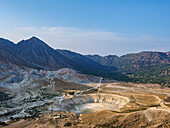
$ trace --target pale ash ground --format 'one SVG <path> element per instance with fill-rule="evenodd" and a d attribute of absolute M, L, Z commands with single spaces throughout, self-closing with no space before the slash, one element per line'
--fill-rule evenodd
<path fill-rule="evenodd" d="M 73 107 L 78 108 L 74 111 L 83 111 L 79 118 L 75 115 L 71 113 L 65 111 L 65 116 L 66 117 L 62 118 L 63 113 L 59 112 L 54 113 L 49 115 L 45 115 L 44 117 L 31 120 L 20 120 L 20 122 L 12 123 L 8 127 L 12 128 L 13 126 L 17 127 L 24 123 L 27 124 L 22 127 L 30 127 L 34 128 L 40 127 L 44 128 L 47 126 L 51 128 L 57 127 L 66 127 L 63 125 L 71 121 L 71 126 L 69 127 L 75 128 L 75 127 L 79 128 L 80 127 L 89 128 L 101 126 L 102 127 L 125 127 L 125 126 L 130 128 L 139 127 L 155 128 L 160 127 L 170 127 L 170 102 L 168 99 L 170 92 L 170 88 L 165 88 L 161 89 L 159 85 L 147 84 L 146 85 L 142 84 L 120 83 L 103 83 L 101 87 L 99 92 L 95 92 L 87 94 L 83 94 L 79 96 L 70 96 L 64 97 L 63 101 L 61 102 L 62 106 L 67 105 L 73 103 L 68 99 L 73 99 L 74 103 Z M 114 105 L 111 103 L 116 103 L 118 109 L 112 111 Z M 99 84 L 88 84 L 88 86 L 94 87 Z M 122 102 L 119 101 L 118 98 L 122 100 Z M 92 111 L 94 113 L 88 113 Z M 73 115 L 75 116 L 73 120 Z"/>

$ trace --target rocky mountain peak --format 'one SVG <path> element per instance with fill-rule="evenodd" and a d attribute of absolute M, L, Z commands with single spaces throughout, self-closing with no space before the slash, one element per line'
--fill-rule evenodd
<path fill-rule="evenodd" d="M 14 45 L 14 43 L 6 39 L 2 38 L 0 38 L 0 45 Z"/>
<path fill-rule="evenodd" d="M 34 36 L 30 38 L 29 39 L 20 41 L 18 44 L 19 45 L 29 45 L 29 46 L 33 45 L 36 46 L 34 45 L 39 46 L 44 45 L 49 46 L 47 44 L 38 38 Z"/>

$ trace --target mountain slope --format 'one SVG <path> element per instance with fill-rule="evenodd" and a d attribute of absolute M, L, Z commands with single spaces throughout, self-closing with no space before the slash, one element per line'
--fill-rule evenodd
<path fill-rule="evenodd" d="M 169 85 L 170 77 L 170 71 L 169 73 L 170 65 L 170 58 L 168 53 L 147 51 L 145 52 L 136 53 L 124 55 L 120 57 L 112 55 L 102 57 L 98 55 L 88 55 L 86 56 L 96 62 L 106 66 L 114 66 L 118 68 L 118 70 L 124 74 L 131 76 L 133 78 L 139 78 L 136 80 L 142 82 L 147 83 L 145 82 L 161 83 L 165 84 L 168 83 Z"/>
<path fill-rule="evenodd" d="M 12 65 L 15 66 L 23 66 L 21 67 L 25 66 L 30 67 L 35 67 L 35 68 L 37 67 L 26 62 L 16 54 L 16 45 L 12 42 L 8 40 L 1 38 L 0 39 L 0 64 L 6 64 L 12 66 Z"/>
<path fill-rule="evenodd" d="M 73 68 L 74 68 L 69 60 L 56 51 L 52 48 L 46 44 L 42 41 L 35 37 L 33 37 L 27 40 L 23 40 L 17 44 L 16 48 L 17 52 L 18 57 L 19 56 L 28 62 L 41 67 L 44 69 L 54 70 L 66 67 Z"/>
<path fill-rule="evenodd" d="M 1 59 L 4 64 L 7 61 L 3 58 L 7 58 L 10 63 L 15 65 L 18 66 L 28 67 L 37 69 L 52 70 L 57 70 L 63 68 L 70 68 L 78 71 L 84 74 L 88 74 L 93 75 L 120 80 L 127 78 L 119 72 L 116 72 L 117 69 L 114 67 L 104 66 L 100 64 L 95 62 L 87 57 L 80 54 L 65 50 L 55 50 L 46 44 L 46 43 L 35 37 L 32 37 L 31 39 L 19 41 L 18 45 L 6 40 L 1 41 L 2 46 L 3 46 L 1 50 L 2 51 L 1 55 Z M 6 42 L 8 43 L 3 43 Z"/>
<path fill-rule="evenodd" d="M 102 65 L 96 62 L 95 62 L 87 57 L 83 55 L 73 52 L 66 50 L 60 50 L 58 49 L 57 51 L 64 56 L 74 63 L 76 67 L 76 70 L 83 72 L 81 73 L 89 74 L 93 75 L 100 76 L 112 79 L 121 80 L 126 80 L 129 78 L 125 76 L 121 73 L 116 71 L 118 69 L 113 66 L 108 66 Z"/>
<path fill-rule="evenodd" d="M 108 69 L 110 68 L 99 64 L 88 58 L 87 57 L 77 53 L 69 51 L 70 50 L 58 50 L 60 49 L 56 50 L 57 51 L 64 56 L 70 60 L 75 64 L 77 69 L 81 70 L 83 68 L 82 72 L 83 71 L 87 73 L 90 72 L 87 70 L 96 70 L 94 71 L 99 70 L 110 70 Z M 110 69 L 115 70 L 117 69 L 113 67 L 112 67 Z"/>
<path fill-rule="evenodd" d="M 148 66 L 162 64 L 170 64 L 170 59 L 166 53 L 160 52 L 140 52 L 142 53 L 137 53 L 124 55 L 120 57 L 114 55 L 110 55 L 108 56 L 102 57 L 98 55 L 87 55 L 87 57 L 91 59 L 100 64 L 110 66 L 114 66 L 120 69 L 124 69 L 128 66 L 130 66 L 131 69 L 129 70 L 133 71 L 138 70 L 142 67 L 144 66 Z"/>
<path fill-rule="evenodd" d="M 165 84 L 170 84 L 170 52 L 162 53 L 164 52 L 144 52 L 124 55 L 120 57 L 115 55 L 111 55 L 103 57 L 98 55 L 89 55 L 85 56 L 77 53 L 66 50 L 55 50 L 39 39 L 35 37 L 33 37 L 27 40 L 23 40 L 16 44 L 8 40 L 0 38 L 0 64 L 5 64 L 13 66 L 26 67 L 37 69 L 52 70 L 57 70 L 63 68 L 70 68 L 78 71 L 83 74 L 88 74 L 117 80 L 130 81 L 138 82 L 142 82 L 146 83 L 147 82 Z M 130 80 L 128 76 L 131 76 Z"/>

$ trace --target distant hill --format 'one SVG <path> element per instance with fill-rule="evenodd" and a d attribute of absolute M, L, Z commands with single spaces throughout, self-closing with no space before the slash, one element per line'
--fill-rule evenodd
<path fill-rule="evenodd" d="M 97 55 L 89 55 L 85 56 L 96 62 L 106 66 L 113 66 L 119 69 L 117 70 L 121 72 L 123 72 L 122 73 L 131 77 L 132 78 L 138 78 L 133 80 L 145 83 L 150 82 L 152 83 L 169 84 L 170 80 L 170 59 L 169 52 L 165 53 L 161 52 L 157 52 L 145 51 L 143 52 L 130 54 L 124 55 L 120 57 L 113 55 L 106 56 L 104 57 Z"/>
<path fill-rule="evenodd" d="M 123 71 L 131 72 L 140 70 L 141 69 L 144 67 L 152 66 L 157 65 L 169 65 L 170 63 L 170 58 L 167 53 L 159 52 L 153 52 L 150 51 L 146 52 L 136 53 L 124 55 L 120 57 L 119 57 L 115 55 L 111 55 L 103 57 L 98 55 L 89 55 L 85 56 L 87 57 L 98 63 L 103 64 L 101 65 L 113 66 L 117 67 L 117 68 L 122 70 Z"/>

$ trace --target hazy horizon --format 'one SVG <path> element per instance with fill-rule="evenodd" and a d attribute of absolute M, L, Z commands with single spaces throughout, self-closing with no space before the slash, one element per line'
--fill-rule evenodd
<path fill-rule="evenodd" d="M 31 37 L 31 36 L 35 36 L 39 38 L 55 49 L 65 49 L 77 52 L 83 54 L 98 54 L 103 56 L 108 55 L 116 55 L 120 56 L 129 53 L 135 53 L 143 51 L 155 51 L 166 52 L 170 50 L 170 9 L 169 7 L 170 1 L 150 0 L 151 1 L 145 0 L 140 1 L 130 0 L 125 1 L 123 0 L 107 1 L 95 0 L 77 1 L 79 0 L 62 1 L 56 0 L 46 1 L 38 0 L 34 1 L 32 0 L 28 1 L 16 0 L 11 1 L 9 0 L 0 0 L 1 15 L 0 28 L 0 37 L 8 39 L 16 43 L 23 39 L 27 39 Z"/>
<path fill-rule="evenodd" d="M 86 55 L 98 55 L 103 57 L 111 55 L 115 55 L 119 57 L 127 54 L 130 54 L 144 52 L 151 52 L 149 51 L 153 52 L 162 52 L 167 53 L 165 52 L 170 52 L 170 51 L 158 51 L 150 50 L 150 51 L 145 50 L 137 52 L 131 52 L 120 55 L 114 54 L 108 54 L 104 55 L 96 53 L 89 54 L 91 53 L 84 54 L 77 51 L 74 51 L 70 49 L 62 48 L 54 48 L 48 44 L 48 43 L 44 41 L 40 38 L 35 36 L 31 36 L 31 37 L 24 39 L 22 39 L 17 42 L 15 42 L 6 38 L 0 37 L 1 38 L 6 39 L 14 43 L 15 44 L 16 44 L 23 40 L 27 40 L 33 37 L 35 37 L 39 39 L 44 42 L 52 48 L 56 50 L 58 49 L 61 50 L 67 50 L 73 52 L 75 52 L 79 54 Z"/>

